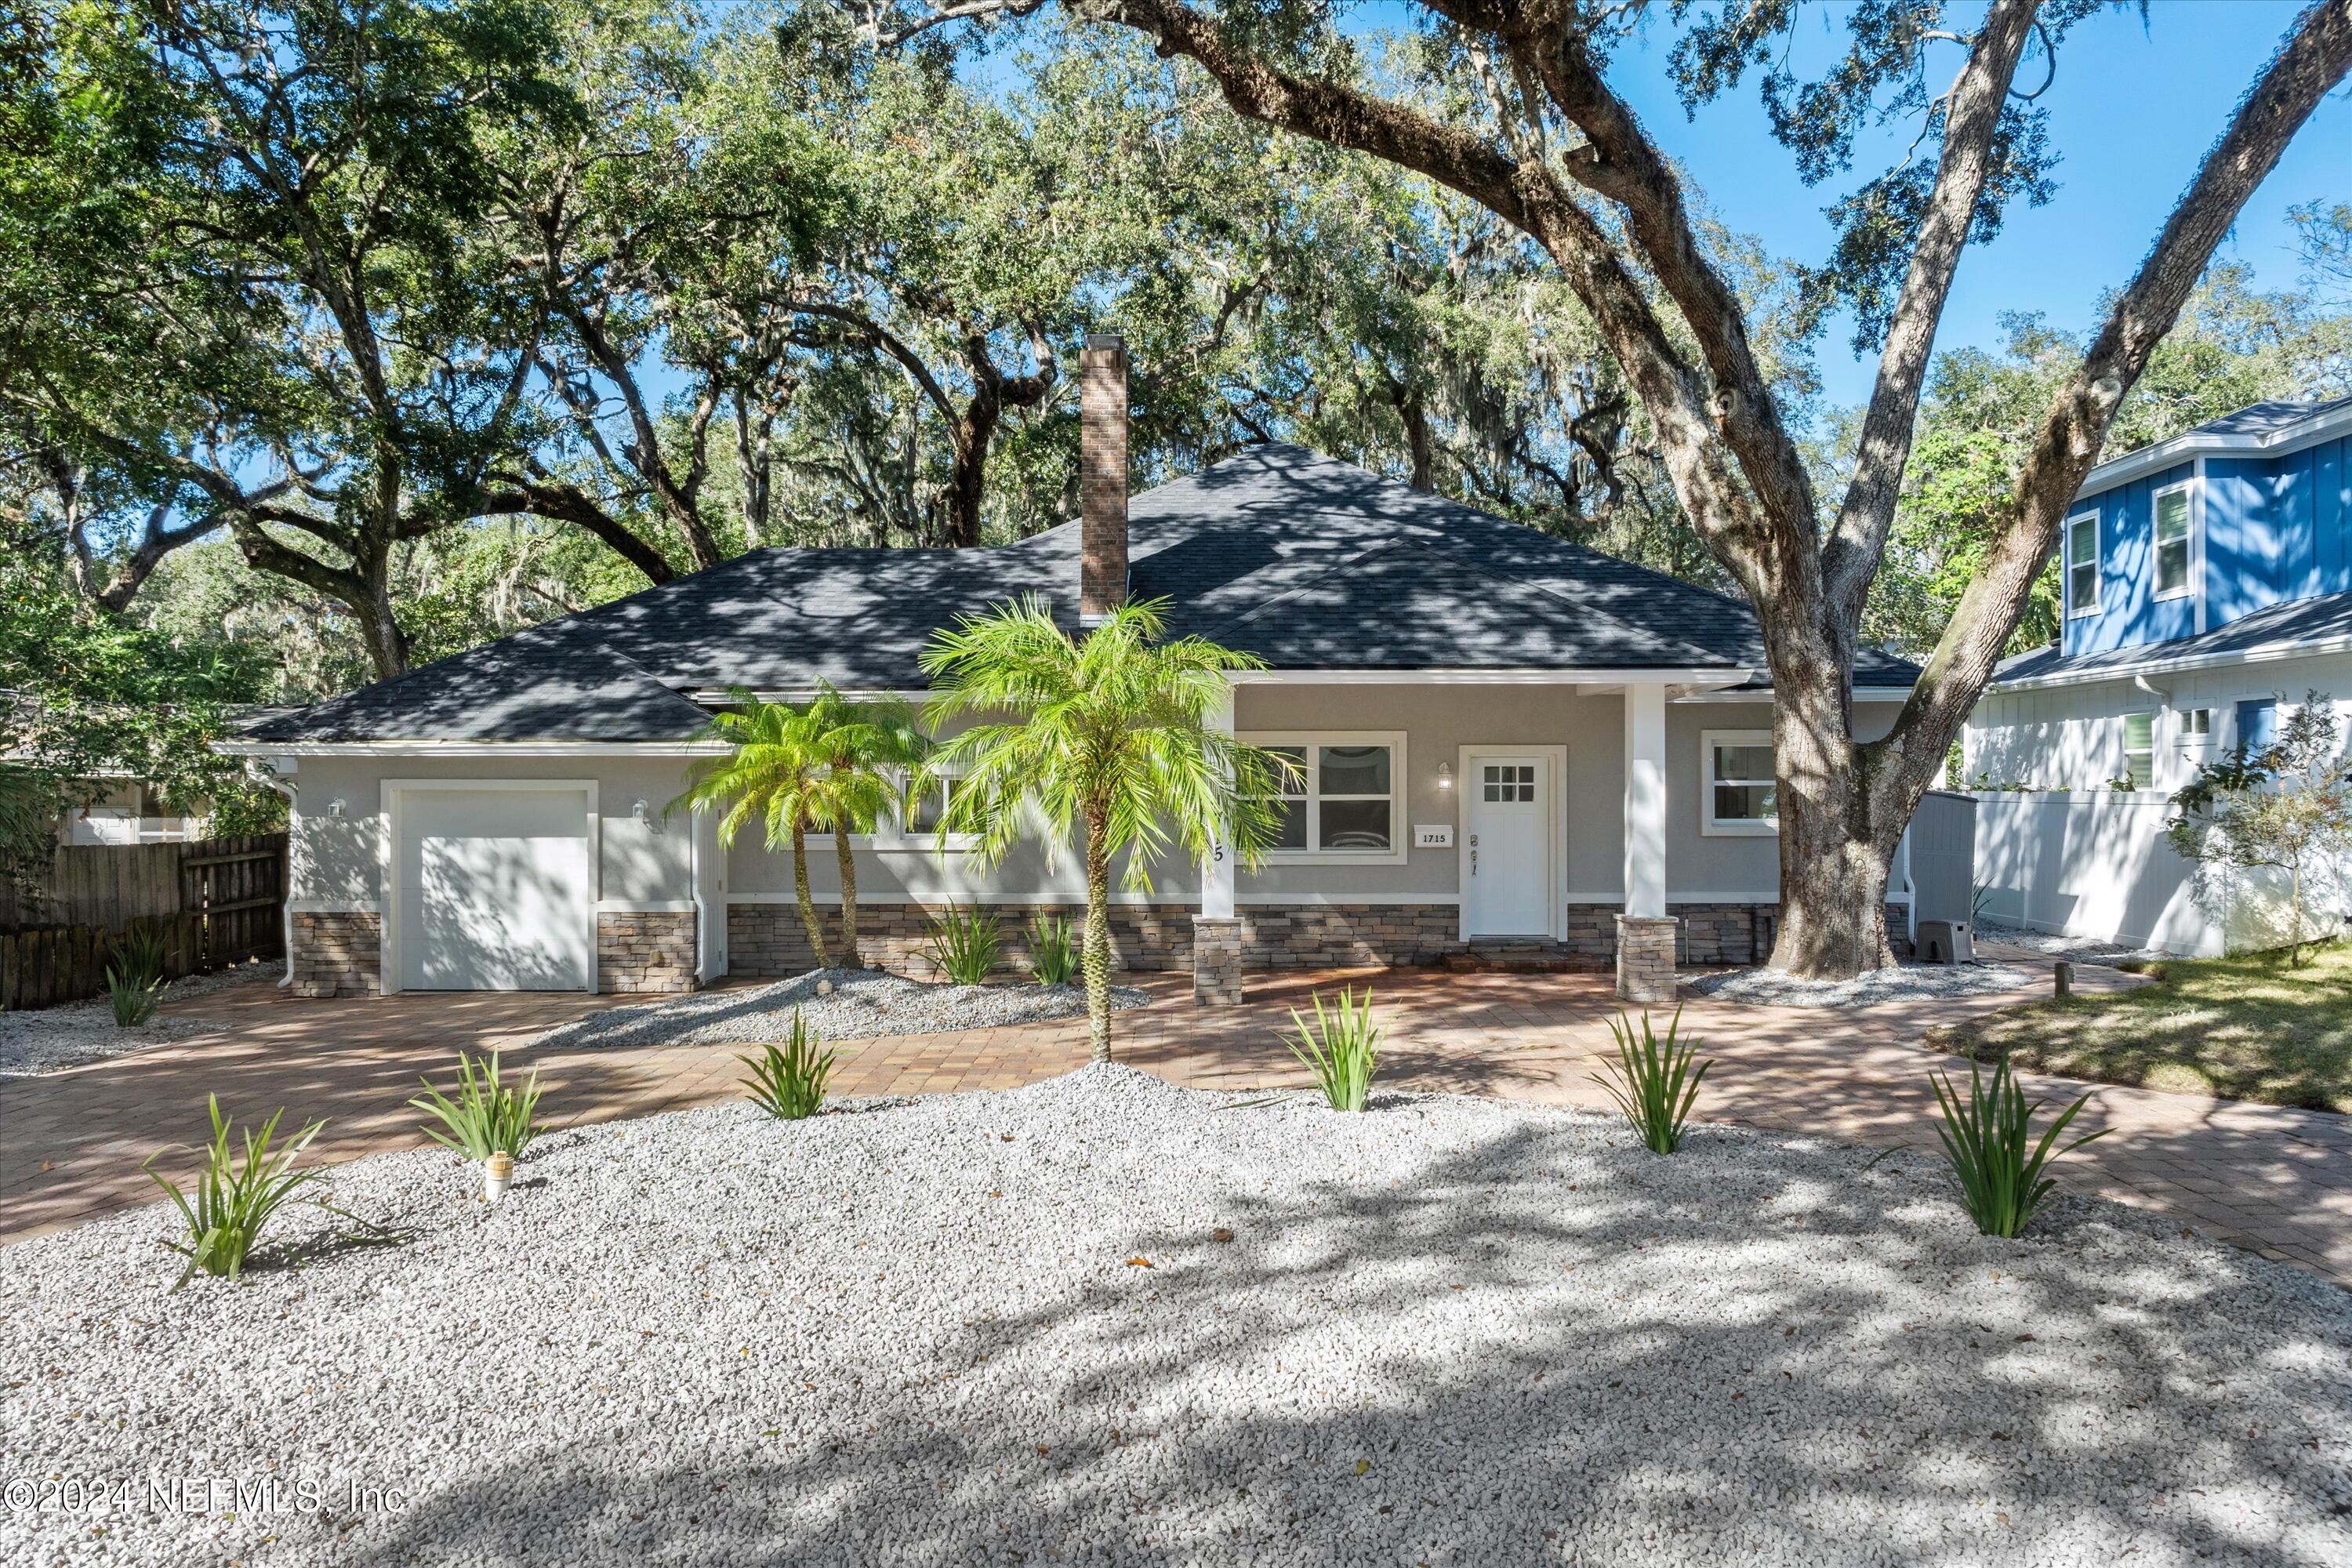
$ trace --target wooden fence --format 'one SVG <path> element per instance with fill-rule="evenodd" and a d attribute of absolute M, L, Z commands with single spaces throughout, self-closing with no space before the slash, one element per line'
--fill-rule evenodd
<path fill-rule="evenodd" d="M 126 932 L 152 930 L 162 936 L 166 979 L 284 954 L 282 907 L 287 887 L 287 836 L 281 833 L 142 846 L 75 846 L 58 849 L 49 878 L 34 889 L 0 895 L 0 1009 L 38 1008 L 103 993 L 106 969 Z"/>

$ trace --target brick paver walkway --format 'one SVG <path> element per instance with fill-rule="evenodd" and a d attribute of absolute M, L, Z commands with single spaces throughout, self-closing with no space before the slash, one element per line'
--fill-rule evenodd
<path fill-rule="evenodd" d="M 511 1043 L 616 998 L 406 994 L 396 998 L 301 1002 L 259 986 L 193 1000 L 173 1011 L 230 1021 L 230 1034 L 167 1045 L 49 1078 L 0 1081 L 0 1240 L 16 1238 L 156 1196 L 137 1166 L 158 1145 L 200 1138 L 208 1090 L 237 1117 L 331 1118 L 316 1149 L 330 1160 L 424 1142 L 406 1104 L 421 1071 L 445 1077 L 454 1051 Z M 1254 975 L 1248 1003 L 1234 1008 L 1194 1008 L 1186 976 L 1142 976 L 1154 1005 L 1118 1016 L 1119 1058 L 1177 1082 L 1220 1089 L 1290 1089 L 1307 1081 L 1276 1037 L 1314 987 L 1373 983 L 1391 1033 L 1381 1070 L 1382 1084 L 1601 1107 L 1603 1094 L 1589 1079 L 1616 1007 L 1605 975 L 1401 972 Z M 2352 1287 L 2352 1118 L 2052 1079 L 2028 1079 L 2031 1091 L 2061 1101 L 2088 1089 L 2094 1100 L 2078 1126 L 2115 1131 L 2069 1162 L 2079 1187 L 2153 1209 Z M 1927 1025 L 2014 998 L 1975 998 L 1832 1012 L 1691 1003 L 1685 1016 L 1716 1062 L 1701 1096 L 1700 1115 L 1879 1146 L 1935 1147 L 1928 1069 L 1951 1064 L 1916 1047 Z M 924 1093 L 1012 1087 L 1077 1068 L 1087 1058 L 1081 1021 L 845 1043 L 836 1093 Z M 709 1102 L 736 1094 L 742 1068 L 723 1047 L 509 1052 L 509 1064 L 541 1066 L 548 1111 L 562 1122 L 602 1121 Z M 2085 985 L 2129 984 L 2112 971 L 2084 968 Z"/>

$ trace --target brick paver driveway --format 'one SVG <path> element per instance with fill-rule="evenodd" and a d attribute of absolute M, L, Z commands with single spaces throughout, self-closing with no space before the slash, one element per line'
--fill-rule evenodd
<path fill-rule="evenodd" d="M 159 1144 L 200 1139 L 207 1091 L 242 1119 L 288 1106 L 288 1121 L 331 1117 L 317 1150 L 331 1160 L 424 1142 L 406 1100 L 422 1071 L 444 1078 L 455 1050 L 516 1043 L 557 1022 L 626 999 L 547 995 L 412 995 L 301 1002 L 258 985 L 190 1001 L 173 1011 L 229 1021 L 229 1034 L 167 1045 L 54 1077 L 0 1081 L 0 1240 L 22 1237 L 155 1196 L 137 1166 Z M 1217 1089 L 1292 1088 L 1306 1081 L 1276 1036 L 1313 987 L 1372 983 L 1391 1026 L 1382 1084 L 1595 1106 L 1606 1103 L 1590 1079 L 1616 1009 L 1606 976 L 1400 970 L 1357 974 L 1257 974 L 1242 1007 L 1196 1009 L 1185 976 L 1141 976 L 1155 1004 L 1118 1016 L 1119 1058 L 1174 1081 Z M 2095 1098 L 2081 1124 L 2115 1131 L 2074 1158 L 2073 1182 L 2352 1284 L 2352 1118 L 2051 1079 L 2028 1079 L 2031 1091 L 2060 1100 L 2088 1089 Z M 1692 1002 L 1685 1016 L 1716 1061 L 1701 1100 L 1701 1115 L 1870 1144 L 1935 1147 L 1928 1068 L 1950 1064 L 1916 1048 L 1927 1023 L 2001 1005 L 2002 997 L 1843 1011 L 1786 1010 Z M 1087 1058 L 1083 1021 L 845 1043 L 835 1089 L 841 1093 L 925 1093 L 1014 1086 L 1079 1067 Z M 509 1052 L 509 1063 L 540 1065 L 551 1120 L 588 1122 L 703 1103 L 735 1094 L 741 1069 L 723 1047 Z M 2126 984 L 2115 972 L 2085 968 L 2085 984 Z"/>

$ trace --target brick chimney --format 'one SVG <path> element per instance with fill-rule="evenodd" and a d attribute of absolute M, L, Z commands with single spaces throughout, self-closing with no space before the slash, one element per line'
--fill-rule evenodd
<path fill-rule="evenodd" d="M 1081 625 L 1097 624 L 1127 598 L 1129 568 L 1128 468 L 1129 402 L 1128 357 L 1123 339 L 1116 334 L 1098 333 L 1087 336 L 1080 361 L 1082 554 L 1080 600 Z"/>

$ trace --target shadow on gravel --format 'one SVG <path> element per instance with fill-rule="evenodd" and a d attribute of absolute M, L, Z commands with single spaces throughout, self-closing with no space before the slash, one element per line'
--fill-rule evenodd
<path fill-rule="evenodd" d="M 1960 1263 L 1943 1202 L 1917 1168 L 1845 1166 L 1754 1182 L 1742 1232 L 1702 1224 L 1655 1159 L 1629 1147 L 1596 1161 L 1599 1175 L 1562 1191 L 1558 1150 L 1526 1128 L 1380 1193 L 1330 1183 L 1287 1205 L 1234 1200 L 1231 1245 L 1192 1227 L 1116 1238 L 1155 1268 L 1092 1271 L 1025 1313 L 971 1320 L 887 1365 L 828 1366 L 815 1376 L 937 1390 L 919 1422 L 841 1408 L 814 1439 L 788 1451 L 748 1435 L 681 1455 L 658 1433 L 572 1434 L 559 1447 L 518 1454 L 351 1539 L 359 1562 L 888 1563 L 993 1562 L 1770 1563 L 2315 1563 L 2352 1561 L 2342 1317 L 2317 1322 L 2307 1345 L 2254 1364 L 2231 1353 L 2243 1273 L 2189 1278 L 2074 1247 L 2021 1246 L 1995 1271 Z M 977 1436 L 961 1378 L 1050 1341 L 1059 1352 L 1046 1418 L 1019 1440 Z M 2042 1235 L 2076 1242 L 2114 1216 L 2061 1200 Z M 1562 1279 L 1590 1269 L 1606 1284 L 1563 1312 Z M 1227 1309 L 1251 1292 L 1286 1306 L 1238 1323 Z M 1468 1295 L 1476 1313 L 1424 1311 Z M 1693 1149 L 1747 1135 L 1701 1130 Z"/>

